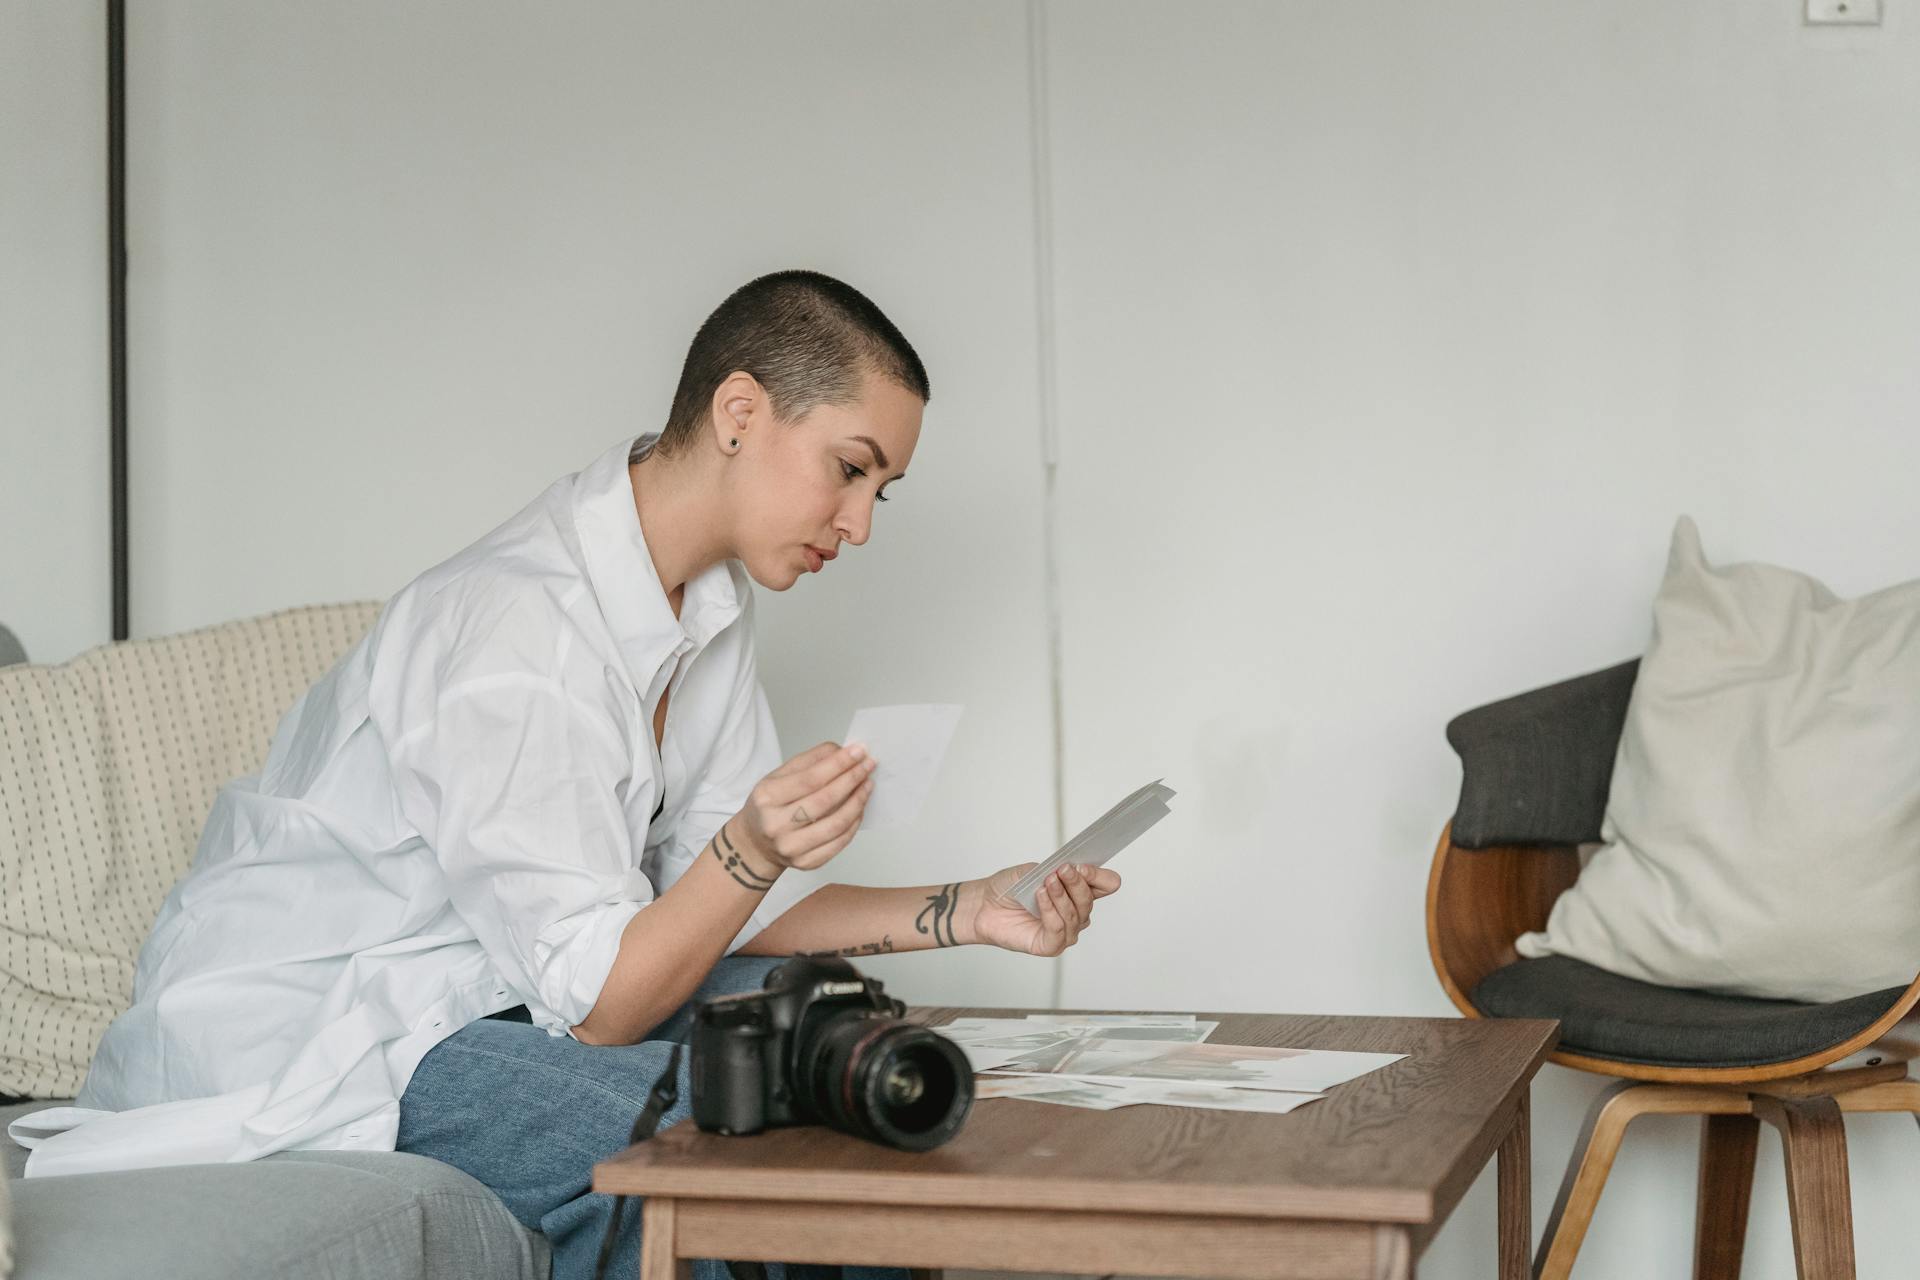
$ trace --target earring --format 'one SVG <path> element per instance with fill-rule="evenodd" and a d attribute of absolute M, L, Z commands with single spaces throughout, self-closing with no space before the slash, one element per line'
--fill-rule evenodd
<path fill-rule="evenodd" d="M 729 442 L 729 449 L 738 451 L 739 442 L 737 438 L 731 438 Z"/>

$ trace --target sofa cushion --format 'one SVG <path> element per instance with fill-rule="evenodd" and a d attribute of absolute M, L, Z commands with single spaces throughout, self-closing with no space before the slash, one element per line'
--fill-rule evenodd
<path fill-rule="evenodd" d="M 61 665 L 0 668 L 0 1094 L 46 1097 L 76 1094 L 104 1027 L 129 1004 L 137 954 L 170 887 L 189 864 L 216 789 L 259 768 L 281 715 L 371 626 L 380 606 L 362 603 L 298 609 L 173 636 L 101 646 Z"/>
<path fill-rule="evenodd" d="M 538 1280 L 548 1275 L 550 1253 L 544 1236 L 521 1225 L 493 1192 L 465 1173 L 426 1157 L 396 1152 L 284 1152 L 258 1161 L 38 1178 L 11 1183 L 16 1213 L 17 1280 L 89 1280 L 104 1275 L 139 1275 L 145 1280 L 233 1280 L 380 1277 L 462 1280 L 467 1277 Z M 0 1108 L 0 1127 L 18 1116 L 55 1102 Z M 23 1164 L 26 1152 L 0 1136 L 11 1170 Z"/>

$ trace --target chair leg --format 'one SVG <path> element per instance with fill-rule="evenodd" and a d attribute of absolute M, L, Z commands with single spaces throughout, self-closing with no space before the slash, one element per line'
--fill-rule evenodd
<path fill-rule="evenodd" d="M 1536 1280 L 1567 1280 L 1627 1126 L 1638 1112 L 1638 1095 L 1660 1086 L 1622 1083 L 1600 1094 L 1590 1109 L 1571 1156 L 1558 1197 L 1546 1223 L 1533 1268 Z"/>
<path fill-rule="evenodd" d="M 1797 1271 L 1800 1280 L 1855 1280 L 1855 1265 L 1844 1122 L 1840 1104 L 1830 1096 L 1793 1099 L 1753 1095 L 1753 1112 L 1779 1129 L 1783 1144 Z"/>
<path fill-rule="evenodd" d="M 1882 1083 L 1837 1095 L 1836 1100 L 1844 1113 L 1867 1112 L 1911 1113 L 1920 1121 L 1920 1080 L 1905 1079 L 1896 1082 Z"/>
<path fill-rule="evenodd" d="M 1702 1123 L 1694 1263 L 1694 1280 L 1738 1280 L 1741 1269 L 1758 1140 L 1759 1121 L 1751 1115 L 1706 1115 Z"/>
<path fill-rule="evenodd" d="M 1900 1081 L 1880 1084 L 1839 1095 L 1836 1099 L 1844 1113 L 1867 1112 L 1909 1113 L 1920 1125 L 1920 1080 L 1904 1079 Z"/>
<path fill-rule="evenodd" d="M 1622 1081 L 1598 1097 L 1589 1112 L 1581 1137 L 1577 1141 L 1556 1203 L 1549 1218 L 1534 1263 L 1535 1280 L 1567 1280 L 1628 1124 L 1642 1114 L 1712 1115 L 1748 1114 L 1750 1107 L 1745 1094 L 1724 1086 L 1694 1086 Z"/>

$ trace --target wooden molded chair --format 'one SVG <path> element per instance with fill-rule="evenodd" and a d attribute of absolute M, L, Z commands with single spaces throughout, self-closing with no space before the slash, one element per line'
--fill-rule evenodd
<path fill-rule="evenodd" d="M 1645 1113 L 1703 1116 L 1694 1259 L 1695 1280 L 1739 1276 L 1760 1120 L 1773 1124 L 1782 1136 L 1798 1274 L 1804 1280 L 1854 1276 L 1853 1239 L 1843 1117 L 1846 1112 L 1908 1112 L 1920 1117 L 1920 1080 L 1908 1079 L 1908 1061 L 1920 1055 L 1920 981 L 1823 1006 L 1736 997 L 1643 984 L 1561 956 L 1521 960 L 1513 945 L 1520 934 L 1543 928 L 1554 901 L 1580 874 L 1579 845 L 1598 840 L 1614 761 L 1638 660 L 1472 710 L 1448 725 L 1448 739 L 1463 761 L 1459 808 L 1439 839 L 1428 884 L 1427 925 L 1431 958 L 1444 990 L 1464 1015 L 1558 1018 L 1563 1032 L 1552 1062 L 1621 1080 L 1595 1100 L 1533 1263 L 1538 1280 L 1567 1278 L 1628 1123 Z"/>

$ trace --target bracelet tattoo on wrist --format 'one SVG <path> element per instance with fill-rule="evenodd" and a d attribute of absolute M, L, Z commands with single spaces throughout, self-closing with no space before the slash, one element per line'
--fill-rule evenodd
<path fill-rule="evenodd" d="M 957 945 L 958 941 L 954 931 L 954 920 L 959 903 L 961 884 L 956 882 L 945 886 L 926 898 L 927 904 L 916 917 L 915 926 L 917 932 L 931 935 L 936 946 L 945 947 Z"/>
<path fill-rule="evenodd" d="M 777 874 L 771 877 L 760 874 L 741 856 L 728 837 L 724 823 L 709 846 L 725 870 L 740 885 L 752 891 L 764 893 L 776 882 Z M 726 849 L 723 855 L 722 846 Z"/>

